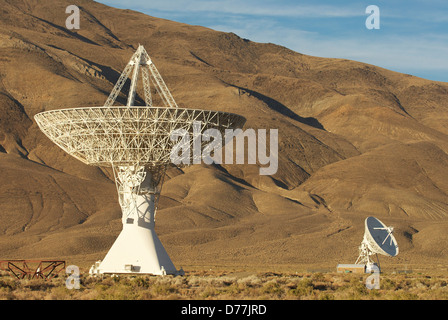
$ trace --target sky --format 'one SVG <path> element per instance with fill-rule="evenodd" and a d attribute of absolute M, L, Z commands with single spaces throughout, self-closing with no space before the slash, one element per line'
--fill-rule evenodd
<path fill-rule="evenodd" d="M 359 61 L 396 71 L 432 80 L 448 82 L 448 0 L 369 0 L 349 0 L 345 1 L 325 0 L 203 0 L 96 0 L 101 3 L 118 8 L 135 10 L 152 16 L 194 25 L 198 25 L 225 32 L 232 32 L 243 38 L 256 42 L 278 44 L 304 54 L 321 57 L 341 58 Z M 366 10 L 371 5 L 376 5 L 377 11 Z"/>

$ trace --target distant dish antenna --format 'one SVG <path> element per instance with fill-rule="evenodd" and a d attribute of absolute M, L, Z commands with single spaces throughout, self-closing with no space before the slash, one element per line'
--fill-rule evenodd
<path fill-rule="evenodd" d="M 371 268 L 375 265 L 379 266 L 378 254 L 393 257 L 399 253 L 397 241 L 393 235 L 393 227 L 388 227 L 375 217 L 368 217 L 365 221 L 365 231 L 362 243 L 359 248 L 360 252 L 355 264 L 364 264 L 366 267 L 366 273 L 373 269 Z M 376 255 L 377 259 L 377 263 L 373 262 L 372 255 Z"/>
<path fill-rule="evenodd" d="M 89 271 L 93 274 L 152 274 L 156 275 L 173 274 L 182 274 L 183 270 L 176 269 L 155 232 L 155 215 L 166 170 L 171 163 L 170 154 L 175 144 L 170 138 L 171 132 L 182 129 L 189 133 L 197 130 L 194 124 L 200 123 L 200 132 L 213 128 L 223 133 L 228 129 L 242 128 L 245 122 L 244 118 L 235 114 L 223 112 L 179 108 L 163 80 L 143 46 L 139 46 L 117 82 L 104 106 L 55 110 L 43 112 L 36 115 L 35 119 L 41 130 L 56 144 L 72 156 L 89 165 L 111 167 L 114 174 L 122 216 L 123 229 L 103 261 L 95 263 Z M 126 106 L 112 106 L 130 76 L 131 82 Z M 134 106 L 138 78 L 141 71 L 144 95 L 146 106 Z M 150 84 L 155 87 L 164 106 L 153 106 Z"/>

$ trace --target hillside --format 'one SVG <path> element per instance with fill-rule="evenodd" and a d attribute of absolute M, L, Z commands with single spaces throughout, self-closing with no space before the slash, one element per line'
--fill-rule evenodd
<path fill-rule="evenodd" d="M 246 128 L 279 129 L 279 170 L 274 176 L 260 176 L 256 165 L 193 166 L 184 170 L 170 169 L 163 189 L 155 228 L 176 266 L 201 265 L 274 266 L 289 265 L 298 268 L 333 268 L 338 262 L 354 263 L 364 231 L 363 220 L 372 214 L 395 228 L 401 254 L 393 259 L 383 258 L 384 265 L 402 269 L 406 266 L 417 267 L 425 263 L 434 268 L 447 262 L 448 193 L 448 83 L 435 82 L 354 61 L 307 56 L 273 44 L 256 43 L 233 34 L 151 17 L 135 11 L 115 9 L 89 0 L 77 1 L 81 11 L 81 30 L 70 31 L 65 28 L 65 9 L 71 1 L 0 0 L 0 258 L 62 258 L 88 265 L 103 257 L 121 229 L 120 210 L 110 172 L 85 165 L 66 154 L 41 133 L 33 119 L 35 113 L 65 107 L 98 106 L 103 104 L 125 66 L 139 44 L 144 45 L 180 107 L 234 112 L 247 118 Z M 117 99 L 124 104 L 124 94 Z"/>

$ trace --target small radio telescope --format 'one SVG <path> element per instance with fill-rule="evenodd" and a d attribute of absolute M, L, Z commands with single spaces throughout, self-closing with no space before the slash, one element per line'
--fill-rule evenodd
<path fill-rule="evenodd" d="M 365 231 L 362 243 L 359 248 L 359 256 L 354 264 L 362 264 L 366 266 L 366 272 L 370 272 L 375 265 L 379 268 L 379 263 L 378 254 L 393 257 L 399 253 L 397 241 L 393 235 L 393 227 L 386 227 L 381 221 L 374 217 L 368 217 L 365 221 Z M 376 255 L 377 263 L 373 262 L 372 255 Z"/>
<path fill-rule="evenodd" d="M 118 80 L 104 106 L 53 110 L 40 113 L 35 116 L 36 123 L 47 137 L 69 154 L 88 165 L 112 168 L 118 193 L 118 197 L 122 212 L 123 229 L 103 260 L 94 264 L 90 270 L 91 274 L 151 274 L 156 275 L 175 274 L 183 274 L 183 270 L 177 270 L 155 232 L 155 215 L 166 170 L 171 163 L 170 156 L 174 143 L 169 136 L 175 130 L 182 129 L 189 133 L 193 132 L 193 124 L 201 124 L 201 134 L 207 129 L 218 129 L 222 134 L 227 129 L 243 128 L 246 119 L 238 115 L 224 112 L 179 108 L 163 80 L 143 46 L 139 46 Z M 112 106 L 132 72 L 131 82 L 126 106 Z M 142 77 L 145 106 L 134 106 L 138 78 L 141 70 Z M 164 106 L 153 106 L 150 84 L 156 89 Z"/>

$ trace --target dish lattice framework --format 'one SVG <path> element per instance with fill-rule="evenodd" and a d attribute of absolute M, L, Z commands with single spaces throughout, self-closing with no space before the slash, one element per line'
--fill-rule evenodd
<path fill-rule="evenodd" d="M 76 108 L 47 111 L 36 115 L 35 119 L 42 131 L 54 142 L 66 152 L 86 164 L 100 166 L 138 166 L 142 165 L 152 168 L 166 165 L 170 160 L 170 153 L 173 143 L 170 139 L 170 133 L 177 129 L 184 129 L 191 133 L 195 121 L 201 123 L 201 132 L 209 128 L 215 128 L 222 132 L 229 128 L 240 128 L 245 124 L 245 119 L 239 115 L 216 111 L 179 108 L 154 64 L 143 46 L 139 46 L 122 73 L 103 107 Z M 132 77 L 126 106 L 120 107 L 112 107 L 131 73 Z M 133 106 L 135 99 L 138 80 L 141 71 L 146 106 L 142 107 Z M 165 107 L 153 107 L 150 82 L 155 87 Z"/>
<path fill-rule="evenodd" d="M 242 117 L 234 114 L 214 111 L 178 108 L 125 106 L 127 107 L 94 107 L 53 110 L 38 114 L 35 118 L 45 134 L 62 149 L 85 164 L 105 167 L 132 166 L 143 165 L 149 169 L 170 164 L 170 153 L 176 142 L 170 140 L 170 133 L 178 129 L 183 129 L 187 132 L 193 132 L 193 123 L 201 123 L 200 131 L 204 133 L 205 129 L 214 128 L 223 133 L 229 128 L 240 127 L 244 124 Z"/>

